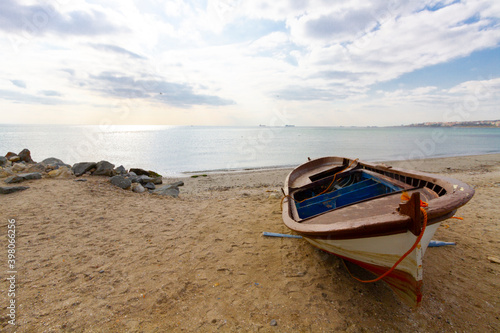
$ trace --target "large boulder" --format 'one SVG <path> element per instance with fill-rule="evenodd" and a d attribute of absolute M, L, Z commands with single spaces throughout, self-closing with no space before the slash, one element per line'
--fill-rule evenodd
<path fill-rule="evenodd" d="M 129 170 L 129 172 L 133 172 L 137 175 L 139 176 L 142 175 L 148 176 L 152 178 L 159 178 L 163 177 L 159 174 L 151 170 L 147 171 L 143 169 L 137 168 L 133 168 Z"/>
<path fill-rule="evenodd" d="M 74 175 L 78 177 L 84 174 L 97 166 L 97 163 L 93 162 L 81 162 L 73 165 L 73 166 L 71 169 Z"/>
<path fill-rule="evenodd" d="M 65 166 L 71 169 L 71 165 L 69 165 L 65 163 L 61 160 L 53 157 L 51 157 L 43 160 L 41 163 L 46 169 L 54 170 L 59 168 L 60 167 Z"/>
<path fill-rule="evenodd" d="M 2 156 L 0 156 L 0 167 L 7 166 L 8 160 L 6 157 Z"/>
<path fill-rule="evenodd" d="M 15 156 L 11 156 L 9 159 L 9 161 L 14 162 L 12 163 L 16 162 L 20 162 L 21 160 L 21 158 L 17 155 L 13 155 Z"/>
<path fill-rule="evenodd" d="M 12 152 L 8 152 L 5 156 L 9 161 L 10 159 L 11 158 L 15 156 L 17 156 L 17 154 Z"/>
<path fill-rule="evenodd" d="M 162 184 L 162 177 L 152 177 L 145 175 L 136 176 L 130 175 L 129 177 L 132 181 L 134 183 L 139 183 L 142 185 L 144 185 L 148 183 L 152 183 L 157 185 Z"/>
<path fill-rule="evenodd" d="M 29 165 L 25 170 L 27 172 L 38 172 L 42 173 L 46 171 L 46 166 L 42 163 L 44 162 L 40 162 L 38 163 Z"/>
<path fill-rule="evenodd" d="M 20 174 L 12 176 L 9 177 L 4 180 L 5 183 L 18 183 L 27 180 L 41 179 L 42 177 L 43 176 L 39 173 L 22 173 L 24 174 Z"/>
<path fill-rule="evenodd" d="M 0 168 L 0 178 L 4 178 L 9 177 L 14 175 L 14 171 L 13 173 L 10 168 Z"/>
<path fill-rule="evenodd" d="M 27 167 L 24 163 L 14 163 L 11 169 L 11 170 L 15 172 L 19 172 L 26 171 Z"/>
<path fill-rule="evenodd" d="M 123 189 L 127 189 L 131 187 L 132 182 L 128 179 L 122 176 L 118 175 L 117 175 L 110 178 L 110 182 L 114 185 L 119 187 Z"/>
<path fill-rule="evenodd" d="M 177 198 L 178 197 L 180 192 L 177 186 L 169 185 L 165 185 L 165 186 L 158 188 L 152 191 L 153 194 L 161 195 L 166 196 L 171 196 L 175 198 Z"/>
<path fill-rule="evenodd" d="M 114 170 L 117 175 L 122 175 L 127 174 L 127 170 L 125 169 L 123 165 L 121 165 Z"/>
<path fill-rule="evenodd" d="M 139 175 L 141 176 L 132 176 L 130 177 L 133 183 L 134 182 L 138 182 L 144 185 L 150 182 L 154 184 L 158 185 L 162 184 L 162 177 L 152 177 L 144 175 Z"/>
<path fill-rule="evenodd" d="M 153 177 L 152 183 L 158 185 L 162 184 L 163 182 L 161 175 L 160 177 Z"/>
<path fill-rule="evenodd" d="M 43 176 L 39 173 L 35 172 L 33 173 L 27 173 L 19 174 L 18 176 L 22 177 L 24 180 L 28 180 L 41 179 L 42 177 Z"/>
<path fill-rule="evenodd" d="M 62 166 L 57 169 L 52 170 L 47 173 L 47 176 L 51 178 L 71 178 L 72 176 L 71 170 L 66 166 Z"/>
<path fill-rule="evenodd" d="M 28 149 L 24 149 L 17 155 L 19 156 L 21 161 L 23 161 L 27 163 L 36 163 L 32 160 L 30 151 Z"/>
<path fill-rule="evenodd" d="M 24 181 L 24 179 L 18 175 L 15 175 L 8 177 L 3 181 L 8 184 L 19 183 L 23 181 Z"/>
<path fill-rule="evenodd" d="M 115 165 L 107 161 L 101 161 L 96 164 L 96 169 L 93 173 L 93 175 L 97 175 L 110 176 L 110 177 L 115 175 L 115 173 L 114 169 Z"/>
<path fill-rule="evenodd" d="M 132 172 L 139 176 L 142 175 L 150 176 L 149 175 L 149 171 L 143 170 L 145 169 L 136 168 L 132 168 L 128 171 L 131 172 Z"/>
<path fill-rule="evenodd" d="M 7 187 L 0 187 L 0 194 L 8 194 L 28 189 L 30 187 L 22 186 L 9 186 Z"/>

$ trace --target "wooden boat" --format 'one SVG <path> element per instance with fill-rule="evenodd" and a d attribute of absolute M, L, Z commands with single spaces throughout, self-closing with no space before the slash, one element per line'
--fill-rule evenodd
<path fill-rule="evenodd" d="M 474 189 L 461 181 L 437 175 L 394 168 L 382 164 L 370 163 L 339 157 L 325 157 L 310 161 L 297 167 L 287 176 L 284 189 L 285 197 L 282 202 L 282 217 L 286 226 L 301 235 L 314 246 L 360 266 L 383 278 L 401 299 L 411 306 L 419 305 L 422 298 L 422 258 L 432 237 L 442 221 L 452 217 L 458 208 L 467 203 L 474 194 Z M 408 196 L 410 200 L 402 201 L 402 193 Z M 428 208 L 421 208 L 422 202 L 427 202 Z"/>

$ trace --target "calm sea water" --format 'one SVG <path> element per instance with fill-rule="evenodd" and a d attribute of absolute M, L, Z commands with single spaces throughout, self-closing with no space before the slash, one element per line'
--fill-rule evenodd
<path fill-rule="evenodd" d="M 162 126 L 65 126 L 43 125 L 0 125 L 0 154 L 4 155 L 9 151 L 18 152 L 25 148 L 29 148 L 35 161 L 40 161 L 48 157 L 57 157 L 69 164 L 84 161 L 95 161 L 106 160 L 118 166 L 123 164 L 126 168 L 137 167 L 151 169 L 166 175 L 176 175 L 187 172 L 295 166 L 306 161 L 308 157 L 315 158 L 323 156 L 342 156 L 362 159 L 368 161 L 399 160 L 495 153 L 500 153 L 500 128 L 417 128 L 395 127 L 373 128 L 305 127 L 214 127 Z"/>

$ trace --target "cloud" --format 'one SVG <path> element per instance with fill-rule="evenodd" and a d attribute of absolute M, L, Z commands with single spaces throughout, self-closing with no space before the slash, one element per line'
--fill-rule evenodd
<path fill-rule="evenodd" d="M 44 105 L 61 103 L 72 98 L 91 114 L 97 106 L 131 101 L 138 106 L 127 122 L 140 118 L 139 109 L 162 114 L 162 122 L 190 123 L 189 114 L 207 115 L 196 119 L 212 124 L 263 122 L 277 102 L 287 103 L 296 110 L 307 110 L 311 124 L 334 110 L 347 115 L 346 122 L 393 107 L 399 110 L 401 118 L 414 116 L 407 110 L 425 105 L 420 114 L 434 115 L 425 111 L 443 108 L 478 86 L 457 84 L 483 77 L 496 78 L 500 72 L 495 61 L 500 51 L 500 2 L 492 0 L 457 1 L 453 0 L 392 1 L 326 0 L 210 0 L 202 1 L 112 0 L 100 2 L 86 0 L 70 1 L 0 0 L 0 50 L 0 69 L 7 80 L 0 81 L 1 98 L 9 107 L 24 104 L 28 110 L 34 102 Z M 192 109 L 166 115 L 165 106 Z M 371 117 L 369 121 L 389 122 L 391 117 Z M 478 51 L 492 49 L 488 57 Z M 489 106 L 492 100 L 486 98 L 484 104 Z"/>
<path fill-rule="evenodd" d="M 329 84 L 342 83 L 347 92 L 354 87 L 367 88 L 377 83 L 393 80 L 404 74 L 429 66 L 448 62 L 454 59 L 467 56 L 476 51 L 498 46 L 500 42 L 498 31 L 498 5 L 495 9 L 491 2 L 473 3 L 465 3 L 453 1 L 430 5 L 420 3 L 404 4 L 392 4 L 372 2 L 356 7 L 346 3 L 332 6 L 328 9 L 313 9 L 299 16 L 288 19 L 287 24 L 290 28 L 290 41 L 305 46 L 300 53 L 296 53 L 299 69 L 295 72 L 300 79 L 300 85 L 308 91 L 307 87 L 323 87 Z M 321 90 L 311 90 L 310 100 L 328 99 L 329 91 Z M 306 99 L 307 95 L 299 92 L 298 97 Z"/>
<path fill-rule="evenodd" d="M 48 105 L 61 105 L 72 104 L 73 102 L 60 99 L 51 98 L 56 95 L 46 95 L 42 93 L 45 97 L 38 96 L 25 93 L 21 93 L 14 91 L 0 89 L 0 99 L 7 100 L 13 102 L 17 104 Z"/>
<path fill-rule="evenodd" d="M 137 79 L 131 76 L 126 76 L 115 73 L 105 72 L 95 76 L 91 76 L 92 82 L 86 85 L 94 87 L 100 92 L 109 96 L 124 98 L 149 98 L 171 106 L 182 107 L 190 107 L 196 105 L 202 105 L 221 106 L 234 104 L 236 102 L 212 95 L 196 93 L 191 85 L 175 83 L 153 78 L 145 79 Z"/>
<path fill-rule="evenodd" d="M 39 94 L 50 97 L 58 97 L 62 96 L 62 94 L 56 91 L 52 90 L 41 90 L 43 91 L 39 91 Z"/>
<path fill-rule="evenodd" d="M 130 51 L 115 45 L 107 44 L 89 44 L 91 47 L 97 50 L 114 53 L 123 55 L 136 59 L 143 59 L 141 60 L 147 59 L 147 58 Z"/>
<path fill-rule="evenodd" d="M 281 90 L 272 93 L 277 96 L 281 99 L 291 101 L 310 101 L 314 100 L 319 101 L 333 101 L 346 98 L 350 95 L 345 92 L 341 92 L 337 89 L 325 89 L 313 88 L 305 86 L 299 87 L 301 86 L 295 87 L 287 87 Z"/>
<path fill-rule="evenodd" d="M 60 70 L 69 74 L 72 76 L 76 75 L 75 74 L 75 70 L 70 68 L 62 68 L 64 69 L 60 69 Z"/>
<path fill-rule="evenodd" d="M 31 35 L 40 35 L 46 32 L 50 32 L 62 35 L 78 35 L 93 36 L 128 31 L 128 28 L 114 25 L 103 12 L 92 9 L 84 11 L 80 10 L 63 13 L 53 6 L 48 4 L 38 5 L 23 5 L 11 0 L 2 0 L 0 3 L 0 29 L 10 33 L 19 33 Z"/>
<path fill-rule="evenodd" d="M 362 10 L 358 11 L 349 11 L 342 13 L 331 13 L 326 15 L 322 15 L 316 18 L 306 17 L 299 18 L 297 24 L 302 25 L 304 36 L 306 38 L 310 38 L 326 40 L 330 42 L 340 42 L 348 39 L 362 31 L 368 31 L 374 28 L 377 23 L 368 10 Z"/>
<path fill-rule="evenodd" d="M 26 88 L 27 87 L 25 81 L 19 80 L 10 80 L 12 84 L 13 84 L 18 87 L 22 88 Z"/>

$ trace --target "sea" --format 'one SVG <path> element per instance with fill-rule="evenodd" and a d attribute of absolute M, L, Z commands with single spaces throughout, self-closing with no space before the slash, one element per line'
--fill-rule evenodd
<path fill-rule="evenodd" d="M 295 167 L 311 158 L 326 156 L 338 156 L 356 158 L 366 161 L 411 160 L 429 158 L 500 153 L 500 128 L 428 127 L 303 127 L 297 126 L 275 127 L 264 126 L 244 127 L 164 126 L 122 125 L 92 126 L 66 125 L 0 125 L 0 156 L 10 151 L 17 153 L 26 148 L 30 149 L 32 158 L 37 162 L 49 157 L 56 157 L 67 163 L 109 161 L 117 166 L 122 165 L 126 168 L 138 167 L 158 172 L 165 176 L 184 176 L 197 173 Z"/>

